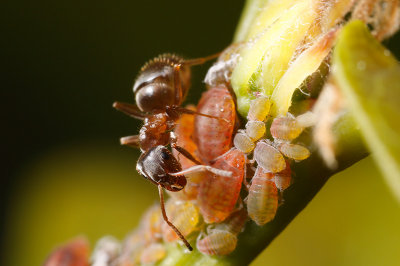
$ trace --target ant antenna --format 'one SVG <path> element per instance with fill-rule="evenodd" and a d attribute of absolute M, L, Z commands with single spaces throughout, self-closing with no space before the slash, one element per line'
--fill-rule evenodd
<path fill-rule="evenodd" d="M 182 234 L 168 219 L 165 209 L 164 200 L 163 189 L 161 185 L 158 185 L 159 194 L 160 200 L 161 209 L 163 217 L 166 223 L 171 227 L 184 243 L 189 250 L 190 251 L 194 250 L 193 249 L 192 247 Z"/>

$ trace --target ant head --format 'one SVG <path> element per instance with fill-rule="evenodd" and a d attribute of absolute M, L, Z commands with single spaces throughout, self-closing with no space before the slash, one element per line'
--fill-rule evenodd
<path fill-rule="evenodd" d="M 170 174 L 181 171 L 182 169 L 181 165 L 169 150 L 164 146 L 160 145 L 155 147 L 154 147 L 149 150 L 141 155 L 137 163 L 137 170 L 140 174 L 154 183 L 162 185 L 166 189 L 172 191 L 178 191 L 183 189 L 187 183 L 186 179 L 184 175 L 175 176 Z"/>

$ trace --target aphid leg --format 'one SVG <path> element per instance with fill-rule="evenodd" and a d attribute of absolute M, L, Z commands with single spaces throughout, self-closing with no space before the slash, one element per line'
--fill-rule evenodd
<path fill-rule="evenodd" d="M 199 65 L 203 64 L 208 61 L 216 58 L 221 55 L 221 52 L 205 57 L 193 59 L 185 60 L 183 64 L 188 66 Z"/>
<path fill-rule="evenodd" d="M 164 200 L 163 189 L 161 185 L 158 185 L 159 194 L 160 200 L 161 211 L 163 216 L 164 221 L 171 227 L 184 243 L 189 250 L 192 251 L 193 249 L 189 243 L 181 233 L 168 219 L 165 209 Z"/>
<path fill-rule="evenodd" d="M 131 135 L 133 136 L 128 136 L 120 138 L 120 144 L 122 145 L 126 145 L 135 148 L 139 148 L 140 146 L 140 144 L 139 135 Z"/>
<path fill-rule="evenodd" d="M 171 144 L 171 147 L 178 151 L 180 153 L 188 159 L 195 163 L 195 164 L 199 165 L 203 164 L 197 160 L 192 156 L 190 152 L 189 152 L 185 149 L 184 148 L 179 146 L 175 144 Z"/>
<path fill-rule="evenodd" d="M 142 112 L 136 105 L 127 103 L 119 102 L 114 102 L 113 105 L 114 108 L 136 119 L 143 120 L 148 116 L 148 115 Z"/>
<path fill-rule="evenodd" d="M 202 172 L 207 171 L 215 174 L 221 176 L 230 177 L 232 176 L 232 172 L 219 169 L 206 165 L 197 165 L 186 169 L 179 172 L 173 173 L 169 173 L 169 175 L 174 176 L 186 175 L 189 174 L 198 172 Z"/>

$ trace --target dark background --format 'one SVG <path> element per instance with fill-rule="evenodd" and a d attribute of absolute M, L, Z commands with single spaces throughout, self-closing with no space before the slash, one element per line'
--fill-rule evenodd
<path fill-rule="evenodd" d="M 1 33 L 0 49 L 2 70 L 1 75 L 1 106 L 3 166 L 1 176 L 1 230 L 4 231 L 4 224 L 13 205 L 12 198 L 16 186 L 25 183 L 20 173 L 26 165 L 48 151 L 60 146 L 73 145 L 81 143 L 99 143 L 113 145 L 120 149 L 118 141 L 119 137 L 136 133 L 141 123 L 113 110 L 111 106 L 114 100 L 133 102 L 132 85 L 140 67 L 148 60 L 163 52 L 173 52 L 189 58 L 201 57 L 218 52 L 230 44 L 243 5 L 242 1 L 217 1 L 213 0 L 197 1 L 133 1 L 129 1 L 2 1 L 0 21 Z M 201 81 L 208 66 L 201 66 L 194 69 L 193 87 L 189 94 L 188 101 L 198 98 L 203 88 Z M 132 171 L 134 171 L 134 160 L 132 160 Z"/>
<path fill-rule="evenodd" d="M 243 6 L 243 1 L 217 1 L 213 0 L 195 1 L 131 1 L 2 1 L 0 11 L 1 105 L 2 168 L 0 184 L 0 240 L 2 245 L 0 265 L 37 265 L 54 246 L 80 233 L 87 234 L 92 243 L 101 236 L 110 233 L 121 239 L 136 223 L 144 209 L 157 198 L 157 193 L 150 183 L 135 176 L 135 161 L 138 153 L 119 146 L 119 137 L 137 133 L 141 123 L 111 109 L 114 100 L 133 102 L 132 85 L 137 72 L 146 61 L 163 52 L 174 52 L 189 58 L 201 57 L 220 51 L 230 43 Z M 392 265 L 398 253 L 400 213 L 398 205 L 392 199 L 370 159 L 329 182 L 313 202 L 279 237 L 265 253 L 274 265 L 329 265 Z M 204 88 L 202 80 L 209 64 L 193 68 L 193 81 L 187 102 L 196 102 Z M 386 44 L 399 57 L 399 34 Z M 264 265 L 265 261 L 260 260 L 258 265 Z"/>

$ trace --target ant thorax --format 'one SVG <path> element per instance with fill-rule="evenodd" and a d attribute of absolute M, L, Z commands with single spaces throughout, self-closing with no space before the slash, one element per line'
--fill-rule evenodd
<path fill-rule="evenodd" d="M 180 68 L 178 73 L 180 82 L 181 94 L 181 98 L 177 100 L 175 91 L 176 87 L 174 73 L 176 64 L 182 64 L 185 60 L 175 55 L 167 54 L 163 54 L 146 63 L 142 68 L 133 87 L 136 103 L 140 110 L 146 112 L 152 112 L 155 110 L 165 110 L 166 106 L 176 105 L 180 105 L 185 97 L 190 86 L 190 80 L 191 74 L 190 67 L 183 65 Z"/>

